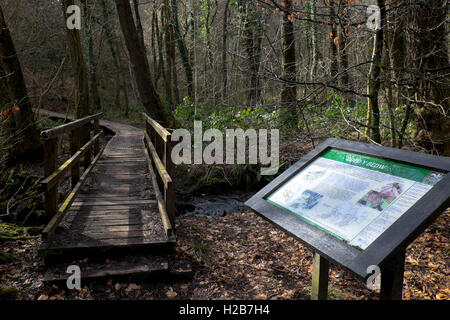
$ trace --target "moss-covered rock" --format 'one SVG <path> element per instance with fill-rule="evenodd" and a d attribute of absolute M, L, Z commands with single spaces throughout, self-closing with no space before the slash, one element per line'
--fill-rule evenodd
<path fill-rule="evenodd" d="M 15 240 L 20 240 L 27 239 L 28 237 L 24 232 L 24 228 L 19 227 L 13 224 L 5 223 L 0 223 L 0 242 L 4 241 Z"/>
<path fill-rule="evenodd" d="M 15 288 L 11 287 L 4 287 L 0 286 L 0 300 L 13 300 L 18 298 L 19 296 L 19 290 Z"/>
<path fill-rule="evenodd" d="M 1 250 L 0 251 L 0 264 L 10 263 L 11 262 L 15 260 L 15 258 L 11 255 Z"/>

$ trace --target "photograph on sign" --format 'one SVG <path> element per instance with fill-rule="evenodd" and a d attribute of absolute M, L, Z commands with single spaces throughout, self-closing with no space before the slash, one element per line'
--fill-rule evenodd
<path fill-rule="evenodd" d="M 284 209 L 307 222 L 362 250 L 366 248 L 432 188 L 445 175 L 441 173 L 417 166 L 408 165 L 398 162 L 335 149 L 329 149 L 280 187 L 266 199 L 270 203 Z"/>

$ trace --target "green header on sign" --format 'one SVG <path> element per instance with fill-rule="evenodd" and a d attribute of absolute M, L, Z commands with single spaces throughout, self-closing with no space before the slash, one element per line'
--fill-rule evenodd
<path fill-rule="evenodd" d="M 322 157 L 328 159 L 368 169 L 411 180 L 418 182 L 423 182 L 424 180 L 431 172 L 430 170 L 405 164 L 373 157 L 358 154 L 334 149 L 330 149 L 322 155 Z"/>

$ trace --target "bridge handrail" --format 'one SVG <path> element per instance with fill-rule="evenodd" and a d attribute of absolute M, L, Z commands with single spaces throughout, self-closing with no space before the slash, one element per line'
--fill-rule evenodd
<path fill-rule="evenodd" d="M 156 197 L 163 224 L 167 235 L 171 236 L 175 226 L 175 187 L 173 179 L 174 175 L 174 165 L 171 158 L 172 148 L 171 133 L 155 120 L 145 113 L 141 113 L 146 123 L 146 130 L 144 136 L 144 148 L 149 165 L 149 169 L 152 179 Z"/>
<path fill-rule="evenodd" d="M 41 183 L 45 192 L 45 216 L 51 219 L 49 223 L 44 229 L 42 235 L 43 240 L 48 240 L 49 236 L 53 233 L 66 212 L 70 207 L 85 181 L 103 152 L 104 148 L 100 150 L 99 140 L 103 133 L 100 129 L 99 124 L 99 120 L 103 113 L 98 113 L 54 128 L 42 131 L 41 135 L 44 143 L 44 177 Z M 64 133 L 71 133 L 70 141 L 71 157 L 57 169 L 58 141 L 64 137 Z M 67 175 L 65 174 L 71 169 L 71 185 L 72 189 L 69 195 L 58 209 L 58 188 L 60 181 Z M 83 156 L 84 158 L 84 172 L 80 178 L 80 163 Z M 91 125 L 93 125 L 94 137 L 91 138 Z M 92 150 L 95 158 L 91 162 Z M 84 144 L 80 149 L 80 139 Z"/>
<path fill-rule="evenodd" d="M 76 129 L 81 127 L 87 123 L 93 120 L 99 119 L 103 114 L 104 113 L 99 113 L 92 115 L 76 120 L 70 122 L 66 124 L 61 125 L 57 127 L 46 130 L 41 132 L 41 136 L 43 140 L 45 140 L 59 136 L 67 132 L 72 131 Z"/>

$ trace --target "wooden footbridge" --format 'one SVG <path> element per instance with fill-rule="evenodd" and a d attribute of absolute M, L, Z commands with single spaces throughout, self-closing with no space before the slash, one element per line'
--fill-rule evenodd
<path fill-rule="evenodd" d="M 171 152 L 171 133 L 147 115 L 143 114 L 146 127 L 145 131 L 132 126 L 99 120 L 103 114 L 99 113 L 42 132 L 45 152 L 45 176 L 42 182 L 45 192 L 45 212 L 50 221 L 43 231 L 43 241 L 39 251 L 49 267 L 45 280 L 51 281 L 62 280 L 68 277 L 64 266 L 69 261 L 90 261 L 90 265 L 81 269 L 83 278 L 135 274 L 145 274 L 153 272 L 170 272 L 170 265 L 163 255 L 174 246 L 176 241 L 175 228 L 175 196 L 173 180 L 173 167 L 170 156 Z M 58 147 L 65 138 L 70 142 L 71 157 L 58 168 Z M 65 200 L 58 201 L 59 196 L 58 187 L 66 181 L 70 179 L 71 190 Z M 115 134 L 104 147 L 99 146 L 102 133 L 101 127 L 106 128 Z M 47 116 L 61 116 L 53 113 L 47 112 Z"/>

